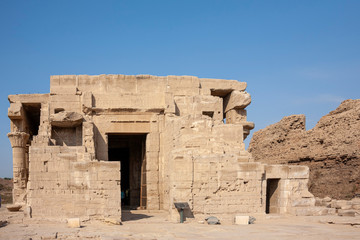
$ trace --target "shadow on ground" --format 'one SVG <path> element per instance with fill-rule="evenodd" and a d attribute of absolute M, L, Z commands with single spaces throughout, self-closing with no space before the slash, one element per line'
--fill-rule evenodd
<path fill-rule="evenodd" d="M 122 220 L 123 222 L 128 221 L 134 221 L 138 220 L 145 219 L 153 217 L 154 216 L 143 214 L 141 214 L 133 213 L 129 211 L 122 211 Z"/>

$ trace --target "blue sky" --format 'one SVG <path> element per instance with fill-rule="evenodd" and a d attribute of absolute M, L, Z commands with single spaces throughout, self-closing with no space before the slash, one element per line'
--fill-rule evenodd
<path fill-rule="evenodd" d="M 190 75 L 209 78 L 234 79 L 248 82 L 247 90 L 252 96 L 252 102 L 248 109 L 248 120 L 255 122 L 256 131 L 278 121 L 285 116 L 293 114 L 305 114 L 307 118 L 307 129 L 312 128 L 321 117 L 337 107 L 342 100 L 359 98 L 360 78 L 360 1 L 287 1 L 202 1 L 198 0 L 160 1 L 32 1 L 0 0 L 0 125 L 0 177 L 12 177 L 12 150 L 6 135 L 9 131 L 8 106 L 7 95 L 21 93 L 49 93 L 49 75 L 72 74 L 136 74 L 167 75 Z"/>

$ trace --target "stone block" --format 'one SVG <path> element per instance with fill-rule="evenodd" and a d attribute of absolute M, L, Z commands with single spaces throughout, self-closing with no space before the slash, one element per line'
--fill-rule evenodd
<path fill-rule="evenodd" d="M 244 109 L 230 109 L 226 114 L 226 123 L 229 124 L 239 124 L 247 121 L 247 111 Z"/>
<path fill-rule="evenodd" d="M 211 119 L 216 120 L 222 121 L 223 119 L 223 99 L 219 97 L 211 96 L 196 96 L 193 98 L 194 104 L 194 108 L 196 108 L 191 110 L 194 111 L 195 109 L 195 114 L 206 116 L 210 117 Z"/>
<path fill-rule="evenodd" d="M 70 94 L 68 93 L 75 95 L 77 91 L 77 88 L 74 86 L 54 86 L 50 88 L 50 94 L 53 95 L 59 95 Z"/>
<path fill-rule="evenodd" d="M 77 76 L 73 75 L 63 75 L 61 76 L 52 76 L 50 80 L 50 93 L 53 94 L 70 94 L 68 93 L 76 94 L 77 78 Z"/>
<path fill-rule="evenodd" d="M 60 75 L 59 78 L 59 85 L 62 86 L 76 86 L 77 82 L 77 76 L 75 75 Z"/>
<path fill-rule="evenodd" d="M 121 225 L 121 221 L 113 218 L 106 218 L 105 217 L 104 222 L 114 225 Z"/>
<path fill-rule="evenodd" d="M 246 92 L 238 91 L 234 90 L 224 98 L 224 113 L 227 113 L 229 110 L 234 109 L 243 109 L 251 103 L 251 95 Z"/>
<path fill-rule="evenodd" d="M 296 198 L 298 199 L 294 199 L 291 204 L 292 206 L 305 207 L 307 206 L 311 207 L 315 205 L 315 199 L 313 198 Z M 285 198 L 285 199 L 289 199 L 287 198 L 289 197 Z M 281 201 L 284 202 L 286 201 Z"/>
<path fill-rule="evenodd" d="M 246 216 L 239 215 L 235 216 L 235 224 L 238 225 L 248 225 L 249 223 L 249 216 Z"/>
<path fill-rule="evenodd" d="M 168 91 L 172 92 L 174 96 L 192 96 L 199 95 L 199 89 L 200 85 L 199 84 L 199 80 L 197 77 L 187 76 L 169 76 L 168 75 L 167 80 Z"/>
<path fill-rule="evenodd" d="M 258 162 L 254 162 L 252 163 L 239 163 L 239 169 L 240 171 L 251 172 L 259 172 L 263 173 L 264 171 L 264 164 L 262 164 Z"/>
<path fill-rule="evenodd" d="M 58 75 L 52 75 L 54 76 L 50 76 L 50 87 L 55 87 L 60 85 L 60 76 Z"/>
<path fill-rule="evenodd" d="M 226 124 L 224 125 L 218 125 L 213 127 L 212 130 L 212 136 L 219 141 L 223 141 L 230 145 L 235 144 L 239 144 L 243 142 L 243 127 L 240 125 Z"/>
<path fill-rule="evenodd" d="M 8 109 L 8 117 L 11 119 L 22 119 L 24 117 L 24 113 L 23 108 L 21 103 L 11 103 L 9 108 Z"/>
<path fill-rule="evenodd" d="M 67 221 L 67 226 L 70 228 L 80 228 L 80 218 L 68 218 Z"/>
<path fill-rule="evenodd" d="M 289 166 L 288 178 L 295 178 L 308 179 L 309 177 L 309 167 L 307 166 Z"/>
<path fill-rule="evenodd" d="M 219 79 L 213 79 L 201 78 L 199 79 L 200 83 L 201 95 L 209 95 L 225 97 L 227 94 L 234 90 L 243 91 L 245 90 L 247 86 L 246 82 L 241 82 L 234 80 L 230 80 L 222 81 L 220 84 Z"/>
<path fill-rule="evenodd" d="M 159 149 L 160 145 L 160 134 L 158 133 L 153 133 L 155 132 L 147 134 L 146 139 L 146 150 L 149 151 L 157 151 Z"/>
<path fill-rule="evenodd" d="M 346 200 L 332 200 L 331 205 L 332 208 L 341 209 L 346 210 L 351 209 L 351 202 Z"/>
<path fill-rule="evenodd" d="M 102 181 L 107 181 L 111 180 L 113 180 L 111 181 L 120 180 L 120 171 L 118 169 L 114 169 L 114 171 L 110 172 L 98 172 L 97 175 L 97 180 Z"/>
<path fill-rule="evenodd" d="M 153 171 L 151 170 L 146 172 L 146 177 L 147 181 L 154 181 L 158 179 L 159 177 L 159 172 L 157 171 Z"/>
<path fill-rule="evenodd" d="M 316 207 L 298 207 L 296 208 L 295 209 L 295 215 L 298 216 L 320 216 L 329 215 L 333 215 L 337 212 L 336 211 L 334 208 Z"/>
<path fill-rule="evenodd" d="M 86 108 L 90 108 L 89 109 L 93 107 L 93 96 L 91 92 L 85 92 L 82 94 L 82 98 L 81 98 L 83 106 Z"/>
<path fill-rule="evenodd" d="M 289 170 L 289 166 L 279 165 L 265 165 L 265 170 L 266 178 L 271 178 L 275 179 L 277 178 L 286 179 L 288 178 Z"/>
<path fill-rule="evenodd" d="M 44 161 L 31 161 L 29 164 L 29 171 L 33 172 L 34 173 L 40 172 L 44 172 L 46 171 Z"/>
<path fill-rule="evenodd" d="M 107 80 L 107 92 L 118 93 L 126 93 L 130 92 L 135 93 L 137 90 L 137 80 L 136 76 L 115 75 L 114 75 L 111 75 Z M 97 91 L 98 93 L 99 89 L 98 89 L 94 91 Z"/>
<path fill-rule="evenodd" d="M 360 210 L 360 198 L 355 198 L 351 200 L 351 203 L 352 209 L 356 210 Z"/>
<path fill-rule="evenodd" d="M 237 174 L 237 178 L 240 179 L 248 180 L 251 179 L 261 179 L 263 174 L 262 172 L 256 171 L 238 171 Z"/>
<path fill-rule="evenodd" d="M 162 93 L 166 91 L 167 78 L 165 77 L 155 77 L 148 75 L 138 75 L 136 76 L 137 84 L 137 93 L 147 93 L 150 88 L 152 92 L 157 93 Z"/>

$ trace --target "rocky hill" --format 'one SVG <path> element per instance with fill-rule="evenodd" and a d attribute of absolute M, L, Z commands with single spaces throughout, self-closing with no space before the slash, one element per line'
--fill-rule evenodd
<path fill-rule="evenodd" d="M 323 197 L 327 196 L 338 199 L 349 199 L 360 193 L 360 99 L 355 100 L 347 100 L 341 103 L 337 109 L 322 117 L 313 129 L 306 131 L 305 126 L 305 115 L 296 115 L 285 117 L 279 122 L 265 128 L 254 133 L 248 148 L 255 160 L 272 164 L 277 163 L 282 163 L 308 165 L 310 169 L 310 178 L 309 189 L 316 197 Z"/>
<path fill-rule="evenodd" d="M 0 178 L 0 195 L 2 200 L 2 204 L 8 203 L 12 203 L 12 192 L 13 184 L 12 179 L 8 178 L 2 179 L 4 178 Z"/>

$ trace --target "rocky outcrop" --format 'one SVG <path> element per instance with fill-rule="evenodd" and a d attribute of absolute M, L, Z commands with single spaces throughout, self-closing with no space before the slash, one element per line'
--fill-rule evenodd
<path fill-rule="evenodd" d="M 13 183 L 12 179 L 8 178 L 0 178 L 0 189 L 1 203 L 3 204 L 12 203 L 12 195 Z"/>
<path fill-rule="evenodd" d="M 327 196 L 337 199 L 349 199 L 360 193 L 360 99 L 343 101 L 337 109 L 322 117 L 313 129 L 306 131 L 305 126 L 305 115 L 295 115 L 283 118 L 280 122 L 276 123 L 254 133 L 248 149 L 255 160 L 272 164 L 277 163 L 282 163 L 308 165 L 310 169 L 310 182 L 309 189 L 316 197 L 323 197 Z"/>

